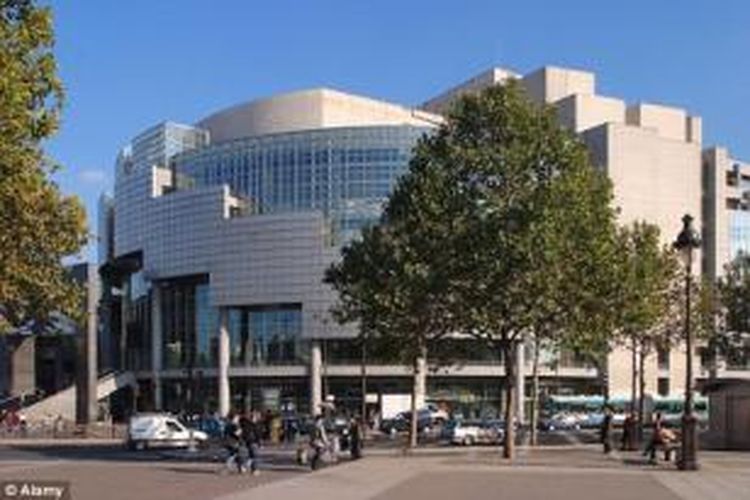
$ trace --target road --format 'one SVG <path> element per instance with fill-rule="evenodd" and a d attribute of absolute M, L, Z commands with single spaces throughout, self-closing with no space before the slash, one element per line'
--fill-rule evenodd
<path fill-rule="evenodd" d="M 681 473 L 670 463 L 650 467 L 638 452 L 618 452 L 605 457 L 592 432 L 567 432 L 544 437 L 545 446 L 539 448 L 519 447 L 517 458 L 511 462 L 501 459 L 496 447 L 453 447 L 427 446 L 408 456 L 402 456 L 396 442 L 386 441 L 367 449 L 365 460 L 352 462 L 345 460 L 339 465 L 314 473 L 294 463 L 294 449 L 262 449 L 261 476 L 219 474 L 224 465 L 211 459 L 213 452 L 202 454 L 198 460 L 186 460 L 184 454 L 128 451 L 118 444 L 51 446 L 7 446 L 0 443 L 0 482 L 12 480 L 70 480 L 73 500 L 151 500 L 168 498 L 237 500 L 301 498 L 308 500 L 392 500 L 477 498 L 562 500 L 594 497 L 598 500 L 645 499 L 682 500 L 715 499 L 750 500 L 750 454 L 701 452 L 702 470 L 696 473 Z"/>
<path fill-rule="evenodd" d="M 268 483 L 307 473 L 307 470 L 296 466 L 284 456 L 268 456 L 260 476 L 227 474 L 221 462 L 210 462 L 203 458 L 198 461 L 167 459 L 157 451 L 131 452 L 123 449 L 122 445 L 19 447 L 5 447 L 0 444 L 0 482 L 12 480 L 69 481 L 72 486 L 72 499 L 77 500 L 130 500 L 135 498 L 142 500 L 173 498 L 201 500 L 243 491 Z"/>

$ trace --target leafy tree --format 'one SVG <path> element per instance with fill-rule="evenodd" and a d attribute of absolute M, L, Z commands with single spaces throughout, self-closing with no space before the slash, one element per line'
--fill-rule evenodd
<path fill-rule="evenodd" d="M 698 335 L 707 342 L 706 348 L 713 362 L 712 373 L 716 372 L 717 359 L 722 358 L 729 364 L 747 366 L 750 358 L 750 257 L 744 254 L 740 254 L 726 266 L 724 274 L 715 285 L 704 282 L 699 297 L 698 309 L 700 316 L 694 323 L 698 328 Z"/>
<path fill-rule="evenodd" d="M 42 144 L 57 131 L 63 95 L 62 84 L 58 78 L 52 49 L 54 41 L 50 8 L 39 8 L 30 0 L 5 0 L 0 3 L 0 130 L 0 334 L 33 320 L 45 320 L 52 311 L 59 311 L 74 317 L 78 315 L 81 295 L 63 267 L 61 259 L 80 250 L 87 238 L 84 211 L 77 198 L 63 196 L 49 176 L 58 167 L 43 153 Z"/>
<path fill-rule="evenodd" d="M 539 396 L 539 354 L 542 349 L 557 351 L 576 345 L 577 349 L 597 350 L 597 338 L 609 330 L 591 329 L 588 336 L 579 336 L 580 332 L 589 329 L 598 314 L 608 319 L 611 314 L 610 306 L 617 283 L 617 244 L 614 223 L 614 211 L 610 209 L 612 197 L 610 182 L 605 176 L 581 165 L 578 170 L 560 177 L 549 188 L 550 195 L 539 223 L 540 233 L 547 235 L 535 248 L 537 252 L 532 254 L 531 286 L 527 297 L 533 300 L 531 337 L 535 346 L 532 367 L 532 401 L 530 414 L 531 442 L 536 445 Z M 556 202 L 567 199 L 576 201 L 560 206 Z"/>
<path fill-rule="evenodd" d="M 679 335 L 679 316 L 680 306 L 679 295 L 680 281 L 679 264 L 672 248 L 664 247 L 660 242 L 660 232 L 657 226 L 642 221 L 638 221 L 622 229 L 622 236 L 624 263 L 622 285 L 623 292 L 621 333 L 623 342 L 632 352 L 632 409 L 637 407 L 638 429 L 642 427 L 644 410 L 645 374 L 645 362 L 649 355 L 658 347 L 668 348 Z"/>
<path fill-rule="evenodd" d="M 445 168 L 453 172 L 463 212 L 455 237 L 456 246 L 460 249 L 456 275 L 461 308 L 455 313 L 460 330 L 468 332 L 494 348 L 503 360 L 505 369 L 505 434 L 504 457 L 513 457 L 514 437 L 513 418 L 518 397 L 513 389 L 517 368 L 513 351 L 526 337 L 534 335 L 556 341 L 580 328 L 587 311 L 601 306 L 602 298 L 608 296 L 600 285 L 611 286 L 610 258 L 614 256 L 614 211 L 611 206 L 611 185 L 603 174 L 594 170 L 589 163 L 587 149 L 572 133 L 559 127 L 554 110 L 531 103 L 515 82 L 491 88 L 476 96 L 463 98 L 449 119 L 449 143 L 453 154 Z"/>
<path fill-rule="evenodd" d="M 329 268 L 326 273 L 325 281 L 333 286 L 339 293 L 339 302 L 334 309 L 334 316 L 340 323 L 357 322 L 360 330 L 361 341 L 367 342 L 368 353 L 375 353 L 379 357 L 400 361 L 412 367 L 413 375 L 411 410 L 410 447 L 417 446 L 418 413 L 417 398 L 419 385 L 426 375 L 428 347 L 436 342 L 446 331 L 443 321 L 444 315 L 439 311 L 441 300 L 437 294 L 440 287 L 439 278 L 432 274 L 433 267 L 419 266 L 412 251 L 394 232 L 394 227 L 387 224 L 364 229 L 361 238 L 353 241 L 342 250 L 343 259 Z"/>
<path fill-rule="evenodd" d="M 364 231 L 362 239 L 345 248 L 343 261 L 330 270 L 328 280 L 339 291 L 344 320 L 358 320 L 362 328 L 394 337 L 392 342 L 410 346 L 404 353 L 423 352 L 426 342 L 457 332 L 470 336 L 492 350 L 504 361 L 505 420 L 506 426 L 504 456 L 513 457 L 516 361 L 513 353 L 519 343 L 532 334 L 557 340 L 562 335 L 571 335 L 571 343 L 593 351 L 592 342 L 606 341 L 594 321 L 605 317 L 614 287 L 611 260 L 616 256 L 615 215 L 611 205 L 611 185 L 606 177 L 589 166 L 587 148 L 570 132 L 559 128 L 553 109 L 532 104 L 515 81 L 458 99 L 444 126 L 420 141 L 411 160 L 409 173 L 402 178 L 387 205 L 381 225 Z"/>

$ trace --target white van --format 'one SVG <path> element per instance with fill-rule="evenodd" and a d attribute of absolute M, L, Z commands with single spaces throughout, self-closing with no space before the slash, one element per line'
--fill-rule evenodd
<path fill-rule="evenodd" d="M 129 422 L 127 443 L 129 448 L 135 450 L 142 450 L 147 448 L 160 446 L 169 447 L 185 447 L 189 446 L 191 439 L 199 446 L 209 438 L 205 432 L 189 429 L 172 415 L 164 413 L 150 413 L 148 414 L 140 414 L 132 416 Z"/>

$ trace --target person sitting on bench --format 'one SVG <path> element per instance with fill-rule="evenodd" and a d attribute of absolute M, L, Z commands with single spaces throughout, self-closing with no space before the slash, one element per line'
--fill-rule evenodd
<path fill-rule="evenodd" d="M 653 429 L 653 433 L 648 446 L 644 451 L 643 456 L 648 455 L 651 462 L 655 463 L 657 448 L 663 448 L 665 455 L 665 461 L 671 461 L 671 453 L 674 448 L 674 444 L 676 441 L 676 436 L 674 432 L 664 427 L 660 412 L 654 415 Z"/>

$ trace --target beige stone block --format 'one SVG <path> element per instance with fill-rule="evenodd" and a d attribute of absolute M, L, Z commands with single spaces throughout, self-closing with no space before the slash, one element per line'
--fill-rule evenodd
<path fill-rule="evenodd" d="M 546 66 L 522 77 L 522 83 L 533 100 L 539 102 L 552 103 L 570 95 L 577 94 L 593 95 L 595 91 L 595 77 L 593 73 L 579 70 L 550 66 Z"/>

